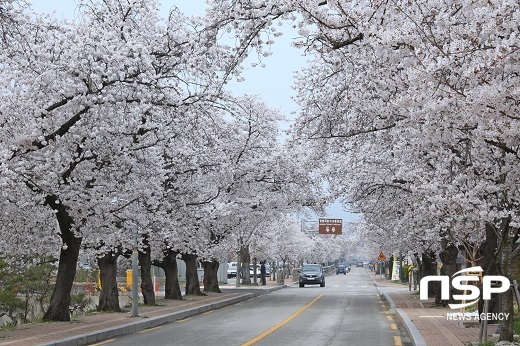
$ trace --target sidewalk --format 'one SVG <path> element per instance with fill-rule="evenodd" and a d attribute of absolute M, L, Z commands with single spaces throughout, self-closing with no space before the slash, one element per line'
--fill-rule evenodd
<path fill-rule="evenodd" d="M 479 323 L 466 321 L 464 322 L 447 320 L 446 314 L 454 311 L 448 308 L 436 307 L 431 299 L 423 302 L 419 298 L 418 291 L 409 291 L 408 285 L 394 283 L 378 275 L 368 272 L 378 290 L 396 311 L 405 326 L 414 345 L 419 346 L 444 346 L 448 345 L 459 346 L 465 346 L 477 343 L 479 339 L 480 327 Z M 496 326 L 489 324 L 488 331 L 488 336 L 494 333 Z"/>
<path fill-rule="evenodd" d="M 221 284 L 220 288 L 223 293 L 210 293 L 206 296 L 192 296 L 186 297 L 181 301 L 157 298 L 157 306 L 139 306 L 139 318 L 131 317 L 131 309 L 127 309 L 120 313 L 95 313 L 83 316 L 73 317 L 70 322 L 57 322 L 35 323 L 19 326 L 16 330 L 0 332 L 0 345 L 27 346 L 39 345 L 74 346 L 102 341 L 115 336 L 137 333 L 143 330 L 156 327 L 162 324 L 169 323 L 208 311 L 224 307 L 251 298 L 260 293 L 265 293 L 285 287 L 284 285 L 277 285 L 276 281 L 268 281 L 266 286 L 242 286 L 238 289 L 232 285 Z M 292 279 L 286 279 L 285 284 L 292 284 Z"/>

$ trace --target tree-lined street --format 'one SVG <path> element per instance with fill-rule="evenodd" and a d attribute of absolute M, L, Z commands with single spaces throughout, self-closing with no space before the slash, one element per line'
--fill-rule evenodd
<path fill-rule="evenodd" d="M 482 276 L 497 275 L 520 281 L 520 71 L 519 1 L 429 0 L 405 1 L 207 0 L 205 12 L 190 17 L 174 5 L 158 0 L 79 0 L 72 19 L 37 12 L 26 0 L 0 0 L 0 264 L 0 306 L 6 323 L 16 325 L 37 320 L 70 321 L 82 296 L 71 293 L 83 265 L 100 271 L 91 278 L 99 292 L 98 311 L 121 311 L 119 293 L 126 291 L 141 292 L 145 306 L 155 306 L 156 298 L 152 273 L 158 266 L 165 275 L 165 299 L 182 300 L 181 287 L 189 297 L 219 292 L 219 266 L 232 261 L 244 269 L 241 285 L 252 285 L 248 269 L 252 263 L 268 262 L 287 273 L 307 263 L 334 265 L 351 260 L 371 260 L 384 251 L 401 270 L 406 261 L 422 276 L 456 276 L 465 268 L 481 266 Z M 290 115 L 270 106 L 270 100 L 238 92 L 229 85 L 241 83 L 248 70 L 266 65 L 287 24 L 299 33 L 288 40 L 309 62 L 294 73 L 293 87 L 298 110 Z M 343 235 L 319 234 L 311 223 L 322 217 L 338 219 L 324 212 L 334 202 L 360 217 L 344 227 Z M 500 322 L 500 341 L 513 341 L 515 332 L 515 295 L 512 289 L 490 299 L 490 308 L 511 317 Z M 293 302 L 279 310 L 284 317 L 315 298 L 306 287 Z M 312 321 L 333 338 L 351 329 L 327 319 Z M 449 295 L 441 295 L 440 284 L 428 288 L 438 306 L 454 303 L 454 287 Z M 340 311 L 356 310 L 357 301 L 346 299 L 342 309 L 330 309 L 331 318 L 342 321 Z M 132 261 L 133 283 L 122 289 L 117 283 Z M 329 297 L 324 294 L 300 315 L 329 306 Z M 338 276 L 337 287 L 327 285 L 323 292 L 340 293 L 342 285 Z M 288 322 L 286 340 L 296 337 Z"/>

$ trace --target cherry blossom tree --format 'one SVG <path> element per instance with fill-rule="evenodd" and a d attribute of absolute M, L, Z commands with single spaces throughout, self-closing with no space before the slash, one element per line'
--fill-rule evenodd
<path fill-rule="evenodd" d="M 62 243 L 57 284 L 45 319 L 69 320 L 69 294 L 80 248 L 104 248 L 107 254 L 113 249 L 131 247 L 133 230 L 139 228 L 139 239 L 145 239 L 152 229 L 147 214 L 157 203 L 165 176 L 163 151 L 158 145 L 166 139 L 170 127 L 182 128 L 185 124 L 183 117 L 187 108 L 203 99 L 212 100 L 222 91 L 222 87 L 242 58 L 218 46 L 214 38 L 215 23 L 207 26 L 187 25 L 188 19 L 174 9 L 164 27 L 157 15 L 157 3 L 153 1 L 120 2 L 114 1 L 84 1 L 80 3 L 81 20 L 70 23 L 40 16 L 31 19 L 29 15 L 17 21 L 18 26 L 2 50 L 2 137 L 4 152 L 2 164 L 29 192 L 33 204 L 47 206 L 57 219 Z M 142 212 L 135 213 L 132 208 L 138 201 Z M 141 188 L 140 181 L 147 181 L 146 189 Z"/>
<path fill-rule="evenodd" d="M 508 245 L 517 237 L 518 199 L 517 193 L 518 176 L 510 168 L 518 165 L 518 96 L 514 86 L 519 81 L 513 67 L 518 61 L 518 44 L 513 23 L 519 15 L 518 4 L 460 2 L 454 5 L 439 1 L 400 3 L 326 1 L 320 6 L 305 3 L 301 8 L 303 41 L 299 44 L 315 56 L 314 64 L 299 78 L 300 102 L 303 108 L 297 135 L 316 142 L 319 148 L 333 148 L 338 155 L 348 153 L 346 162 L 349 167 L 363 158 L 361 170 L 352 173 L 357 177 L 378 175 L 384 183 L 369 184 L 368 199 L 379 198 L 378 208 L 398 212 L 386 220 L 402 219 L 401 225 L 408 231 L 419 221 L 430 236 L 431 241 L 447 239 L 459 245 L 479 247 L 485 236 L 485 228 L 489 225 L 503 241 L 494 255 L 500 257 L 499 270 L 503 275 L 510 275 L 512 248 Z M 397 190 L 403 190 L 409 201 L 404 212 L 396 209 L 391 197 Z M 353 200 L 341 180 L 331 177 L 331 184 L 340 191 L 345 191 L 346 200 Z M 502 327 L 501 340 L 512 340 L 511 321 Z M 510 291 L 503 305 L 504 311 L 510 311 L 512 303 Z M 372 149 L 364 155 L 351 154 L 361 146 Z M 365 214 L 366 222 L 376 221 Z M 475 251 L 469 251 L 475 260 L 478 256 Z M 392 226 L 388 231 L 398 231 Z"/>

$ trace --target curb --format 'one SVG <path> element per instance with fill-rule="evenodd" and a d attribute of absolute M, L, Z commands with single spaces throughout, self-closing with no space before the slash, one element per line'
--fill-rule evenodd
<path fill-rule="evenodd" d="M 285 285 L 280 285 L 274 286 L 270 288 L 264 289 L 268 293 L 284 288 L 285 288 L 288 286 L 284 284 Z"/>
<path fill-rule="evenodd" d="M 411 339 L 413 346 L 425 346 L 427 345 L 425 341 L 420 333 L 417 328 L 406 314 L 401 308 L 396 308 L 395 302 L 391 298 L 386 292 L 382 292 L 382 296 L 389 302 L 391 307 L 396 311 L 398 316 L 403 324 L 407 332 Z"/>
<path fill-rule="evenodd" d="M 236 297 L 230 298 L 217 302 L 207 304 L 197 307 L 159 316 L 124 324 L 119 326 L 95 331 L 66 338 L 59 339 L 48 343 L 41 344 L 41 346 L 76 346 L 103 341 L 112 337 L 125 335 L 134 334 L 143 330 L 156 327 L 164 324 L 169 323 L 212 310 L 220 308 L 240 302 L 254 297 L 254 293 L 247 293 Z M 283 288 L 285 286 L 275 287 L 272 290 Z"/>
<path fill-rule="evenodd" d="M 427 345 L 425 341 L 415 325 L 401 308 L 396 308 L 395 302 L 392 299 L 386 292 L 382 292 L 379 288 L 377 283 L 369 273 L 368 277 L 369 276 L 373 283 L 379 295 L 384 297 L 384 298 L 390 305 L 390 307 L 396 311 L 397 315 L 403 324 L 414 346 L 425 346 Z"/>

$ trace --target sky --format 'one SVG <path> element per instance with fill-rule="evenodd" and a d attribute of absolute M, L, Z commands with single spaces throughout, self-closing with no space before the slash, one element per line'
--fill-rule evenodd
<path fill-rule="evenodd" d="M 308 58 L 303 55 L 303 51 L 291 46 L 291 41 L 298 37 L 298 32 L 289 25 L 284 25 L 281 30 L 284 34 L 276 39 L 271 49 L 273 54 L 263 60 L 265 67 L 253 67 L 249 65 L 257 60 L 253 59 L 244 66 L 249 66 L 243 74 L 245 81 L 239 83 L 235 81 L 229 85 L 229 89 L 237 96 L 245 94 L 257 95 L 271 108 L 278 109 L 289 118 L 294 118 L 293 112 L 298 111 L 298 105 L 290 98 L 296 94 L 292 87 L 294 72 L 305 66 Z M 58 18 L 75 19 L 76 0 L 32 0 L 32 7 L 36 12 L 53 13 Z M 161 0 L 161 14 L 166 17 L 171 7 L 176 6 L 187 15 L 203 15 L 205 10 L 205 0 Z M 359 216 L 346 211 L 341 203 L 337 202 L 327 208 L 327 218 L 341 218 L 345 222 L 358 220 Z M 307 220 L 317 220 L 319 216 L 309 216 Z"/>

